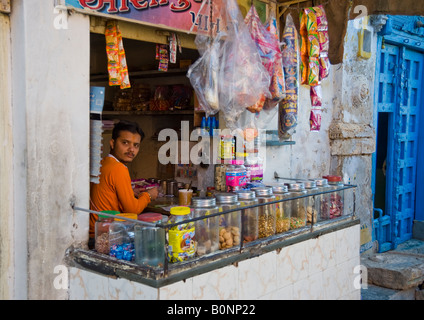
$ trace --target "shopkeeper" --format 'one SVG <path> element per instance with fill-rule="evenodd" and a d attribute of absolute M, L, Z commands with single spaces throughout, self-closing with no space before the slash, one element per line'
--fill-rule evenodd
<path fill-rule="evenodd" d="M 121 121 L 115 125 L 112 134 L 112 138 L 110 141 L 110 153 L 101 161 L 100 178 L 99 184 L 91 183 L 90 202 L 90 209 L 96 211 L 103 211 L 107 210 L 118 211 L 121 213 L 141 213 L 151 201 L 156 199 L 158 195 L 157 187 L 150 189 L 136 196 L 131 186 L 131 179 L 127 165 L 132 162 L 139 152 L 140 144 L 145 135 L 137 123 L 126 121 Z M 90 228 L 89 232 L 90 240 L 93 241 L 94 237 L 94 227 L 95 223 L 98 218 L 97 214 L 90 214 Z"/>

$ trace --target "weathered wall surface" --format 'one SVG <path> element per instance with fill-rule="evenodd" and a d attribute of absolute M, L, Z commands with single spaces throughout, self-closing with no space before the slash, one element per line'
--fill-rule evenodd
<path fill-rule="evenodd" d="M 0 300 L 9 299 L 13 296 L 13 267 L 13 244 L 12 240 L 13 234 L 13 217 L 11 214 L 13 211 L 13 199 L 12 195 L 13 179 L 11 167 L 13 162 L 12 123 L 11 97 L 10 38 L 10 23 L 8 15 L 0 13 L 0 111 L 0 207 Z"/>
<path fill-rule="evenodd" d="M 15 201 L 22 204 L 21 210 L 14 209 L 15 220 L 18 222 L 14 230 L 20 234 L 20 239 L 14 239 L 19 253 L 28 270 L 19 276 L 27 282 L 27 299 L 60 299 L 67 298 L 68 290 L 55 287 L 55 267 L 64 264 L 62 260 L 66 249 L 71 245 L 86 241 L 88 236 L 88 215 L 84 213 L 74 213 L 70 206 L 70 199 L 75 198 L 77 206 L 88 207 L 89 185 L 89 17 L 77 14 L 69 16 L 68 29 L 58 29 L 54 27 L 53 1 L 14 1 L 11 18 L 13 43 L 12 47 L 13 93 L 12 104 L 14 112 L 14 141 L 17 155 L 15 173 L 24 177 L 17 179 L 23 189 L 15 188 Z"/>

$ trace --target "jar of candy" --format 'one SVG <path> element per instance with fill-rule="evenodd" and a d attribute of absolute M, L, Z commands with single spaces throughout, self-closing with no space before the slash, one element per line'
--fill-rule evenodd
<path fill-rule="evenodd" d="M 196 251 L 194 238 L 195 234 L 195 229 L 194 222 L 190 221 L 193 218 L 189 207 L 181 206 L 171 207 L 170 214 L 171 214 L 168 220 L 168 224 L 181 223 L 168 229 L 168 239 L 169 243 L 168 248 L 168 261 L 172 263 L 183 261 L 194 257 Z"/>
<path fill-rule="evenodd" d="M 107 216 L 98 215 L 98 219 L 95 224 L 95 250 L 100 253 L 109 254 L 110 249 L 109 242 L 109 232 L 110 226 L 114 220 L 114 218 Z M 120 213 L 118 211 L 102 211 L 102 212 L 115 215 Z"/>
<path fill-rule="evenodd" d="M 271 236 L 275 234 L 276 230 L 276 208 L 274 203 L 269 205 L 258 206 L 258 234 L 259 238 L 263 238 Z M 251 189 L 255 191 L 259 204 L 269 202 L 277 200 L 273 194 L 272 187 L 257 187 Z"/>
<path fill-rule="evenodd" d="M 291 199 L 286 201 L 282 201 L 275 204 L 276 210 L 276 233 L 287 232 L 290 228 L 291 206 Z M 273 193 L 275 196 L 275 200 L 282 200 L 290 198 L 291 194 L 288 191 L 288 187 L 282 183 L 276 183 L 271 185 L 272 187 Z"/>
<path fill-rule="evenodd" d="M 263 178 L 263 164 L 260 158 L 256 158 L 252 160 L 251 159 L 247 160 L 245 165 L 246 169 L 246 177 L 247 183 L 258 183 L 262 182 Z"/>
<path fill-rule="evenodd" d="M 246 169 L 244 165 L 242 160 L 234 160 L 231 165 L 227 165 L 226 168 L 226 186 L 227 192 L 232 192 L 243 189 L 243 188 L 246 184 L 247 180 L 247 176 Z"/>
<path fill-rule="evenodd" d="M 219 249 L 226 249 L 240 244 L 241 216 L 241 212 L 242 211 L 239 210 L 228 213 L 219 216 Z M 238 198 L 237 194 L 233 193 L 218 193 L 214 196 L 216 196 L 217 204 L 220 212 L 235 209 L 240 208 L 240 203 L 238 202 Z"/>
<path fill-rule="evenodd" d="M 316 185 L 316 182 L 312 180 L 304 180 L 306 181 L 301 181 L 303 182 L 308 195 L 309 195 L 306 200 L 307 205 L 306 209 L 307 213 L 307 223 L 315 223 L 317 222 L 317 218 L 319 214 L 319 200 L 317 194 L 319 190 Z"/>
<path fill-rule="evenodd" d="M 307 199 L 308 198 L 304 197 L 307 193 L 303 183 L 288 183 L 288 190 L 291 194 L 291 197 L 300 197 L 291 200 L 292 206 L 290 222 L 290 230 L 295 229 L 306 226 L 307 214 L 306 210 L 307 206 Z"/>
<path fill-rule="evenodd" d="M 249 242 L 258 239 L 258 207 L 246 208 L 245 209 L 242 207 L 250 206 L 258 204 L 258 200 L 254 191 L 248 190 L 240 190 L 236 192 L 242 211 L 241 209 L 242 217 L 242 226 L 244 234 L 243 235 L 243 242 Z"/>
<path fill-rule="evenodd" d="M 343 215 L 344 205 L 344 191 L 339 188 L 344 186 L 341 176 L 330 175 L 328 176 L 324 176 L 323 178 L 327 179 L 329 184 L 334 192 L 330 193 L 329 206 L 329 219 L 337 218 Z"/>
<path fill-rule="evenodd" d="M 116 218 L 115 219 L 110 226 L 109 233 L 109 241 L 110 249 L 109 256 L 128 261 L 133 261 L 135 253 L 134 246 L 134 232 L 135 222 L 130 221 Z M 137 220 L 137 214 L 127 213 L 117 214 L 116 217 L 120 216 L 135 220 Z"/>
<path fill-rule="evenodd" d="M 330 190 L 331 190 L 332 187 L 328 184 L 328 180 L 323 178 L 321 179 L 314 179 L 315 182 L 318 189 L 319 195 L 315 198 L 318 203 L 319 203 L 319 207 L 317 219 L 317 222 L 324 220 L 328 220 L 330 215 L 330 209 L 329 211 L 330 203 L 330 193 L 325 193 Z"/>
<path fill-rule="evenodd" d="M 135 238 L 135 262 L 139 264 L 144 264 L 155 267 L 161 267 L 164 265 L 165 257 L 165 229 L 146 224 L 136 224 L 134 228 Z M 147 213 L 139 215 L 138 220 L 151 224 L 161 224 L 163 220 L 163 216 L 158 213 Z"/>
<path fill-rule="evenodd" d="M 216 217 L 207 218 L 200 220 L 196 220 L 194 223 L 196 232 L 195 236 L 196 246 L 196 250 L 197 256 L 201 256 L 209 253 L 216 252 L 219 248 L 219 216 L 214 216 Z M 194 218 L 201 217 L 206 217 L 211 214 L 218 213 L 218 208 L 216 204 L 216 199 L 211 197 L 194 197 L 192 200 L 191 211 Z"/>

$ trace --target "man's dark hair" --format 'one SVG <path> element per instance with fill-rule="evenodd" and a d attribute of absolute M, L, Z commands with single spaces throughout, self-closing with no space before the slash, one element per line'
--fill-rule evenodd
<path fill-rule="evenodd" d="M 119 123 L 115 124 L 114 128 L 112 132 L 112 139 L 115 140 L 120 136 L 120 132 L 123 131 L 128 131 L 134 134 L 138 133 L 141 137 L 141 141 L 142 141 L 144 137 L 144 133 L 137 123 L 129 121 L 121 120 Z"/>

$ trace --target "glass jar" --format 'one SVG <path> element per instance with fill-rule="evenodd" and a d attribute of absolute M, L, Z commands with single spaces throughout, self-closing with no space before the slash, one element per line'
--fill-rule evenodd
<path fill-rule="evenodd" d="M 240 244 L 241 213 L 242 211 L 239 210 L 228 213 L 219 216 L 219 249 L 226 249 Z M 240 204 L 238 201 L 238 196 L 234 193 L 219 193 L 214 196 L 216 196 L 217 204 L 220 212 L 239 208 Z"/>
<path fill-rule="evenodd" d="M 339 190 L 339 188 L 344 186 L 341 176 L 330 175 L 328 176 L 324 176 L 323 178 L 327 179 L 329 184 L 334 192 L 330 193 L 329 204 L 329 219 L 337 218 L 342 216 L 344 211 L 344 190 Z"/>
<path fill-rule="evenodd" d="M 134 232 L 135 222 L 115 218 L 114 222 L 110 225 L 109 234 L 109 241 L 110 249 L 109 256 L 128 261 L 133 261 L 135 253 L 134 246 Z M 137 221 L 137 214 L 127 214 L 117 214 L 116 217 L 120 216 L 132 219 Z"/>
<path fill-rule="evenodd" d="M 226 190 L 226 165 L 224 164 L 216 164 L 215 167 L 215 176 L 214 174 L 215 190 L 218 192 L 225 192 Z"/>
<path fill-rule="evenodd" d="M 255 159 L 250 160 L 252 159 L 247 160 L 245 165 L 246 169 L 246 179 L 247 183 L 261 183 L 263 180 L 263 163 L 261 159 L 257 158 Z"/>
<path fill-rule="evenodd" d="M 319 204 L 319 209 L 317 218 L 317 222 L 329 219 L 329 215 L 330 193 L 321 193 L 320 195 L 316 197 L 316 200 Z M 323 178 L 321 179 L 314 179 L 315 182 L 318 189 L 318 192 L 325 192 L 329 191 L 332 187 L 328 184 L 328 180 Z"/>
<path fill-rule="evenodd" d="M 114 220 L 114 218 L 106 216 L 98 215 L 98 219 L 95 223 L 95 250 L 100 253 L 109 254 L 110 249 L 109 242 L 109 232 L 110 226 Z M 102 212 L 115 215 L 120 213 L 118 211 L 102 211 Z"/>
<path fill-rule="evenodd" d="M 181 224 L 171 227 L 168 231 L 168 262 L 173 263 L 187 260 L 195 256 L 195 243 L 194 239 L 195 235 L 195 229 L 194 222 L 189 221 L 193 218 L 189 207 L 179 206 L 171 207 L 168 223 L 171 224 L 187 221 Z"/>
<path fill-rule="evenodd" d="M 275 203 L 271 205 L 267 205 L 259 206 L 258 213 L 258 234 L 259 238 L 263 238 L 271 236 L 275 234 L 276 230 L 276 210 Z M 255 191 L 259 204 L 273 201 L 277 200 L 273 194 L 272 187 L 257 187 L 251 189 Z"/>
<path fill-rule="evenodd" d="M 292 206 L 290 222 L 290 228 L 291 230 L 300 228 L 306 225 L 307 214 L 306 209 L 307 205 L 307 197 L 300 197 L 302 198 L 293 199 L 291 200 Z M 288 183 L 288 190 L 291 194 L 292 197 L 298 197 L 306 195 L 307 193 L 303 183 Z"/>
<path fill-rule="evenodd" d="M 249 242 L 258 239 L 258 207 L 251 208 L 241 209 L 242 215 L 242 222 L 243 238 L 243 242 Z M 240 203 L 241 207 L 254 205 L 258 204 L 258 200 L 254 191 L 248 190 L 241 190 L 236 192 Z"/>
<path fill-rule="evenodd" d="M 219 248 L 219 215 L 214 217 L 208 218 L 202 220 L 198 220 L 194 222 L 196 233 L 195 235 L 196 249 L 197 256 L 201 256 L 209 253 L 216 252 Z M 192 199 L 191 211 L 194 218 L 201 217 L 206 217 L 211 214 L 218 213 L 218 208 L 216 204 L 216 199 L 211 197 L 196 197 Z"/>
<path fill-rule="evenodd" d="M 246 186 L 247 178 L 247 172 L 242 160 L 234 160 L 231 165 L 227 165 L 226 168 L 226 191 L 229 192 L 235 192 L 235 191 L 243 189 L 244 186 Z"/>
<path fill-rule="evenodd" d="M 316 182 L 312 180 L 306 180 L 301 182 L 305 184 L 304 185 L 308 195 L 311 195 L 306 198 L 307 223 L 312 223 L 312 224 L 317 222 L 317 218 L 319 214 L 319 200 L 316 195 L 317 194 L 319 190 L 316 185 Z"/>
<path fill-rule="evenodd" d="M 135 262 L 139 264 L 144 264 L 155 267 L 161 267 L 164 265 L 165 257 L 165 229 L 163 228 L 140 224 L 136 224 L 134 228 L 135 246 Z M 159 225 L 163 220 L 163 216 L 158 213 L 147 213 L 139 215 L 138 220 Z"/>
<path fill-rule="evenodd" d="M 291 206 L 291 200 L 286 200 L 288 201 L 283 201 L 275 204 L 276 210 L 276 233 L 287 232 L 290 228 Z M 277 183 L 272 185 L 273 193 L 275 196 L 275 200 L 280 200 L 287 199 L 292 195 L 288 191 L 288 187 L 281 183 Z"/>

